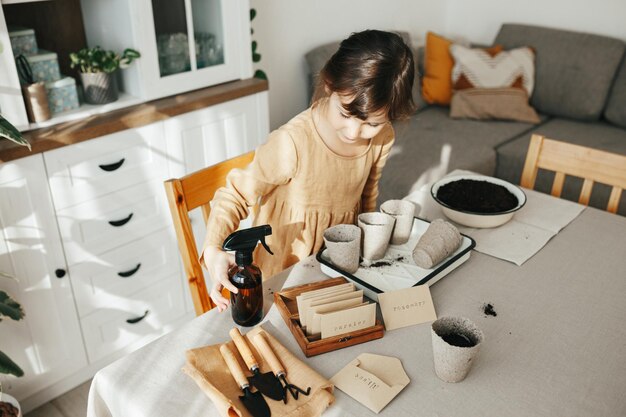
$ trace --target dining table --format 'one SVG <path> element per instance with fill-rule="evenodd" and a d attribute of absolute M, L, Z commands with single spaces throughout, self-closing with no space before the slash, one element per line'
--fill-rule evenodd
<path fill-rule="evenodd" d="M 379 414 L 386 416 L 569 416 L 626 416 L 626 217 L 587 207 L 522 266 L 475 251 L 467 261 L 430 287 L 437 316 L 463 316 L 474 322 L 485 334 L 479 354 L 466 378 L 459 383 L 445 383 L 434 372 L 430 322 L 384 332 L 383 338 L 308 358 L 304 355 L 273 302 L 273 294 L 283 288 L 327 279 L 314 255 L 302 260 L 289 269 L 263 282 L 265 315 L 261 325 L 297 357 L 328 380 L 361 353 L 397 357 L 411 381 Z M 186 350 L 226 342 L 234 325 L 229 311 L 220 313 L 213 309 L 97 372 L 92 381 L 88 401 L 88 417 L 201 417 L 218 416 L 218 410 L 191 378 L 182 372 Z M 334 389 L 335 402 L 324 411 L 324 416 L 367 416 L 376 414 L 338 389 Z"/>

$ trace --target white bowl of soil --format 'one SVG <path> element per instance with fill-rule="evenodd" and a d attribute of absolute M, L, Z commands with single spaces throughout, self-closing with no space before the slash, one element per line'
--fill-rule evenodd
<path fill-rule="evenodd" d="M 458 175 L 460 176 L 447 177 L 435 182 L 431 188 L 431 194 L 436 202 L 441 206 L 444 213 L 448 218 L 457 223 L 465 226 L 477 228 L 491 228 L 499 226 L 509 221 L 517 211 L 521 209 L 526 202 L 526 195 L 520 188 L 506 181 L 497 178 L 479 175 Z"/>

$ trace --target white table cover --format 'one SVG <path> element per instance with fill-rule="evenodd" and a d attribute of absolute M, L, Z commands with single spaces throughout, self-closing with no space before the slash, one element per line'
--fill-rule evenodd
<path fill-rule="evenodd" d="M 609 416 L 622 417 L 626 415 L 626 301 L 626 218 L 589 208 L 548 242 L 544 248 L 521 266 L 475 252 L 467 262 L 430 288 L 438 315 L 460 315 L 470 318 L 484 331 L 485 339 L 480 354 L 467 378 L 462 383 L 450 384 L 439 380 L 434 373 L 429 323 L 386 332 L 382 339 L 306 359 L 276 309 L 271 308 L 263 325 L 283 344 L 324 376 L 330 377 L 362 352 L 399 357 L 412 382 L 379 414 L 383 416 L 495 416 Z M 218 415 L 212 403 L 181 370 L 185 349 L 225 341 L 232 324 L 229 312 L 219 314 L 214 309 L 184 326 L 101 370 L 94 377 L 89 396 L 88 417 L 205 417 Z M 269 293 L 280 288 L 285 280 L 288 286 L 325 278 L 312 257 L 267 283 L 264 289 Z M 335 402 L 324 415 L 361 417 L 375 414 L 337 389 Z M 483 311 L 484 302 L 493 304 L 497 317 L 487 316 Z"/>

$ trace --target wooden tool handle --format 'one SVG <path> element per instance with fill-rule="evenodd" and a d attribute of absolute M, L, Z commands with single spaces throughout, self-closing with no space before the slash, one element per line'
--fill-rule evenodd
<path fill-rule="evenodd" d="M 240 388 L 242 388 L 249 385 L 248 381 L 235 356 L 231 349 L 225 344 L 220 346 L 220 352 L 228 367 L 235 380 Z"/>
<path fill-rule="evenodd" d="M 254 336 L 254 341 L 259 351 L 263 357 L 268 363 L 274 374 L 277 376 L 285 373 L 282 365 L 270 346 L 268 342 L 262 333 L 259 333 Z"/>
<path fill-rule="evenodd" d="M 237 348 L 244 361 L 249 369 L 254 369 L 258 367 L 258 363 L 251 351 L 246 341 L 240 333 L 238 328 L 233 328 L 229 333 Z"/>

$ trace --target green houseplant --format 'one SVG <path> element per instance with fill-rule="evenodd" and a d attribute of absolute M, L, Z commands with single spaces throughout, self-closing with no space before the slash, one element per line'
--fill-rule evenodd
<path fill-rule="evenodd" d="M 24 313 L 20 304 L 13 299 L 4 291 L 0 289 L 0 322 L 6 317 L 18 321 L 24 318 Z M 28 146 L 30 150 L 30 144 L 25 140 L 20 132 L 9 122 L 0 115 L 0 139 L 5 138 L 14 142 L 22 146 Z M 20 377 L 25 373 L 10 357 L 0 350 L 0 374 L 13 375 Z M 19 416 L 19 404 L 15 399 L 5 394 L 3 399 L 1 380 L 0 383 L 0 409 L 3 415 L 12 416 Z M 0 273 L 0 277 L 5 277 L 12 278 L 5 274 Z"/>
<path fill-rule="evenodd" d="M 0 322 L 6 317 L 18 321 L 24 318 L 24 313 L 21 306 L 4 291 L 0 290 Z M 20 407 L 18 402 L 11 396 L 2 393 L 2 385 L 0 380 L 0 416 L 16 417 L 20 415 Z M 0 350 L 0 374 L 13 375 L 20 377 L 24 375 L 23 371 L 10 357 Z M 4 274 L 0 273 L 0 276 L 8 277 Z"/>
<path fill-rule="evenodd" d="M 120 54 L 96 46 L 92 48 L 84 48 L 69 55 L 72 68 L 78 68 L 85 93 L 85 102 L 92 104 L 104 104 L 116 101 L 118 98 L 118 92 L 114 74 L 118 69 L 127 67 L 133 61 L 141 56 L 139 52 L 131 48 L 126 49 Z"/>

